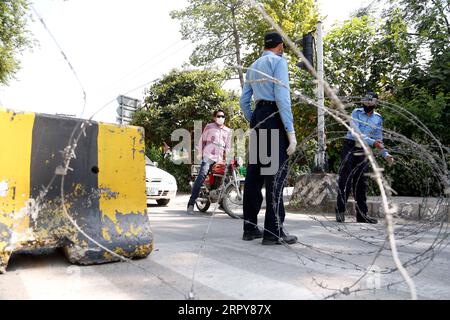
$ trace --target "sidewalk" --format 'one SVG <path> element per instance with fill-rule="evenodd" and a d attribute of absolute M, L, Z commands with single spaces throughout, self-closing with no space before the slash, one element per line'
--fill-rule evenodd
<path fill-rule="evenodd" d="M 390 204 L 395 206 L 398 210 L 396 216 L 400 218 L 413 220 L 432 219 L 436 218 L 441 219 L 447 215 L 450 220 L 450 200 L 446 198 L 434 198 L 412 197 L 392 197 L 388 199 Z M 289 211 L 296 213 L 305 213 L 305 210 L 309 213 L 330 214 L 334 215 L 336 204 L 336 199 L 327 201 L 326 206 L 315 208 L 318 210 L 307 210 L 293 208 L 291 205 L 291 198 L 294 191 L 293 187 L 285 188 L 283 197 L 285 205 Z M 381 197 L 367 197 L 368 208 L 370 216 L 384 217 L 384 210 Z M 179 194 L 175 202 L 179 205 L 186 205 L 191 194 Z M 351 215 L 355 215 L 355 201 L 351 196 L 348 202 L 347 213 Z M 265 199 L 264 197 L 262 208 L 266 207 Z M 265 198 L 265 187 L 261 190 Z"/>
<path fill-rule="evenodd" d="M 446 214 L 449 219 L 450 217 L 450 210 L 449 199 L 443 198 L 432 198 L 410 197 L 393 197 L 388 199 L 389 202 L 397 208 L 396 216 L 400 218 L 418 220 L 439 218 L 443 219 Z M 384 216 L 384 212 L 383 203 L 381 197 L 368 197 L 367 203 L 370 215 L 382 217 Z M 349 199 L 348 212 L 355 215 L 355 208 L 356 204 L 354 199 Z M 330 206 L 335 207 L 336 201 L 334 200 L 329 203 Z"/>

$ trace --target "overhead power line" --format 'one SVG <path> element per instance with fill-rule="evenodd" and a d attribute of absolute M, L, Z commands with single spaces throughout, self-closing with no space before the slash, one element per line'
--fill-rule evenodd
<path fill-rule="evenodd" d="M 83 85 L 75 69 L 69 60 L 68 57 L 46 24 L 44 20 L 32 4 L 30 4 L 30 6 L 35 15 L 36 15 L 38 19 L 52 39 L 60 51 L 61 54 L 71 70 L 77 81 L 82 91 L 83 95 L 83 99 L 84 103 L 83 108 L 80 114 L 80 117 L 82 117 L 84 113 L 86 107 L 87 101 L 87 95 Z"/>

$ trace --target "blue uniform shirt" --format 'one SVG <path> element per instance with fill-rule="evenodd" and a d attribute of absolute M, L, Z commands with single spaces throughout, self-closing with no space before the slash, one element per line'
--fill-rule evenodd
<path fill-rule="evenodd" d="M 276 101 L 280 114 L 281 118 L 287 132 L 294 132 L 293 121 L 293 117 L 291 107 L 288 67 L 286 59 L 270 51 L 264 51 L 263 55 L 254 62 L 246 74 L 246 80 L 240 100 L 240 105 L 246 119 L 250 122 L 252 116 L 251 101 L 253 96 L 256 103 L 261 100 L 272 101 Z M 280 81 L 282 83 L 274 83 L 274 81 L 266 76 L 254 70 L 257 70 L 267 75 Z"/>
<path fill-rule="evenodd" d="M 374 112 L 369 116 L 364 110 L 364 108 L 356 108 L 352 113 L 351 127 L 356 131 L 361 133 L 363 139 L 367 142 L 369 146 L 373 147 L 376 141 L 383 141 L 382 126 L 383 128 L 383 120 L 382 116 L 378 112 Z M 348 139 L 356 141 L 356 140 L 352 133 L 349 131 L 346 136 L 346 139 Z M 385 158 L 390 156 L 385 148 L 380 154 Z"/>

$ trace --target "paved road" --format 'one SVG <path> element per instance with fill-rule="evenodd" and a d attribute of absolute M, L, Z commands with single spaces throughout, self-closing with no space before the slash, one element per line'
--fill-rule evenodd
<path fill-rule="evenodd" d="M 220 213 L 212 218 L 204 215 L 186 216 L 184 212 L 187 196 L 180 196 L 167 207 L 149 207 L 149 215 L 155 238 L 155 250 L 147 259 L 136 261 L 136 265 L 121 263 L 84 267 L 70 266 L 59 252 L 53 251 L 39 255 L 14 255 L 6 274 L 0 276 L 0 299 L 184 299 L 193 287 L 196 298 L 203 299 L 322 299 L 353 284 L 370 264 L 383 239 L 383 225 L 370 226 L 353 223 L 338 225 L 330 217 L 287 214 L 286 227 L 290 233 L 298 235 L 301 243 L 290 247 L 276 246 L 262 246 L 259 241 L 245 242 L 240 239 L 242 235 L 242 222 Z M 389 251 L 384 250 L 376 261 L 373 272 L 351 287 L 351 295 L 337 295 L 337 299 L 409 299 L 409 293 L 405 285 L 395 285 L 386 290 L 386 286 L 402 279 L 397 273 L 385 273 L 394 266 Z M 414 280 L 421 299 L 450 299 L 450 249 L 446 246 Z M 439 235 L 438 228 L 427 230 L 428 225 L 399 225 L 398 235 L 402 261 L 408 261 L 425 251 Z M 410 273 L 417 273 L 428 260 L 409 268 Z M 382 289 L 371 290 L 374 286 Z"/>

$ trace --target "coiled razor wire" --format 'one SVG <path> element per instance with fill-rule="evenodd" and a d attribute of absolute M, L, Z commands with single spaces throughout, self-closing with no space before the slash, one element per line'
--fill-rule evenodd
<path fill-rule="evenodd" d="M 328 83 L 324 82 L 325 92 L 339 109 L 332 109 L 318 106 L 312 99 L 294 91 L 294 95 L 311 105 L 322 109 L 340 125 L 351 131 L 361 145 L 368 160 L 372 166 L 372 177 L 376 182 L 380 190 L 385 216 L 385 232 L 375 229 L 379 236 L 384 236 L 384 240 L 376 241 L 371 238 L 367 239 L 352 232 L 345 224 L 340 226 L 335 230 L 313 215 L 306 215 L 311 219 L 317 222 L 326 230 L 331 233 L 339 233 L 375 247 L 376 250 L 354 254 L 345 252 L 321 248 L 298 241 L 301 247 L 341 264 L 339 265 L 323 262 L 318 259 L 303 253 L 294 246 L 283 244 L 299 261 L 303 266 L 308 261 L 327 267 L 360 271 L 364 272 L 353 284 L 342 288 L 332 288 L 312 277 L 317 286 L 324 289 L 334 291 L 324 299 L 334 298 L 340 295 L 361 292 L 369 289 L 356 288 L 357 284 L 368 274 L 369 270 L 374 264 L 388 244 L 396 267 L 381 271 L 386 274 L 399 271 L 404 280 L 385 285 L 388 288 L 405 282 L 408 286 L 412 299 L 417 299 L 416 289 L 412 278 L 420 274 L 433 259 L 437 253 L 448 245 L 448 232 L 447 217 L 437 216 L 431 222 L 429 227 L 425 222 L 421 225 L 414 224 L 412 231 L 407 231 L 402 235 L 403 230 L 407 230 L 410 226 L 406 225 L 396 229 L 393 223 L 397 213 L 395 206 L 390 202 L 388 196 L 392 191 L 383 174 L 383 169 L 379 167 L 372 152 L 359 133 L 354 131 L 347 123 L 350 119 L 343 104 L 330 87 Z M 188 299 L 198 298 L 195 291 L 195 280 L 198 269 L 219 204 L 216 204 L 201 241 L 192 275 L 192 284 L 188 294 L 171 284 L 162 277 L 135 263 L 130 259 L 110 250 L 88 235 L 79 227 L 66 206 L 64 190 L 65 175 L 71 170 L 70 163 L 76 156 L 76 150 L 79 140 L 86 135 L 86 127 L 90 125 L 94 116 L 115 101 L 115 98 L 96 111 L 89 119 L 77 124 L 73 130 L 67 146 L 62 152 L 63 156 L 63 164 L 55 172 L 48 185 L 43 187 L 32 209 L 33 212 L 39 209 L 41 204 L 57 176 L 61 174 L 61 204 L 64 214 L 75 228 L 95 245 L 122 261 L 129 263 L 158 279 L 179 294 Z M 415 150 L 422 150 L 421 155 L 433 169 L 437 172 L 447 195 L 449 190 L 447 162 L 446 154 L 448 150 L 418 118 L 405 109 L 382 101 L 384 106 L 412 121 L 422 131 L 433 139 L 440 153 L 439 157 L 430 154 L 425 147 L 399 134 L 385 129 L 391 140 L 400 143 L 412 146 Z M 398 248 L 404 248 L 421 240 L 420 234 L 433 229 L 439 227 L 438 234 L 431 245 L 421 253 L 412 253 L 414 257 L 403 263 L 399 260 Z M 296 46 L 266 12 L 261 4 L 252 0 L 245 1 L 253 7 L 280 33 L 291 48 L 304 62 L 311 74 L 317 78 L 315 71 Z M 280 174 L 282 170 L 287 170 L 286 180 L 292 172 L 292 165 L 306 158 L 303 152 L 308 148 L 307 144 L 312 140 L 312 135 L 299 144 L 296 153 L 280 167 Z M 341 256 L 344 255 L 348 256 L 359 255 L 375 255 L 368 269 Z M 83 90 L 84 107 L 83 112 L 86 104 L 86 93 L 74 69 L 54 37 L 51 35 L 58 46 Z M 406 269 L 425 261 L 425 265 L 410 277 Z M 281 81 L 264 74 L 264 81 L 271 81 L 277 85 L 284 85 Z M 406 240 L 413 236 L 420 236 L 404 244 L 397 245 L 397 241 Z M 127 92 L 131 92 L 155 82 L 157 80 L 152 80 Z M 46 30 L 51 34 L 44 21 L 33 8 Z M 275 203 L 276 216 L 279 220 L 278 208 Z M 402 150 L 405 156 L 411 155 L 407 150 Z M 281 193 L 278 200 L 283 201 Z M 346 97 L 351 100 L 358 97 Z M 448 204 L 448 198 L 442 200 Z M 234 66 L 238 68 L 247 69 L 240 66 Z M 275 112 L 271 117 L 275 116 L 279 112 Z M 222 187 L 221 196 L 225 190 Z M 402 149 L 395 152 L 401 153 Z"/>

